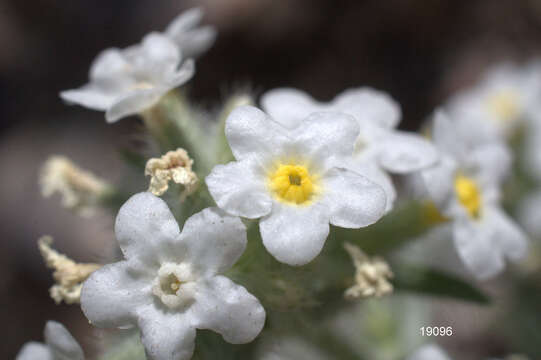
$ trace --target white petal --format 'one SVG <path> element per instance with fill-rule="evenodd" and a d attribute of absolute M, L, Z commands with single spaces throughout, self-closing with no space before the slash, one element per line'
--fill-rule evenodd
<path fill-rule="evenodd" d="M 265 184 L 262 171 L 254 161 L 247 159 L 236 162 L 231 162 L 225 165 L 216 165 L 206 179 L 205 178 L 209 191 L 219 207 L 234 215 L 250 218 L 258 218 L 269 213 L 272 207 L 272 201 Z"/>
<path fill-rule="evenodd" d="M 404 174 L 419 171 L 432 165 L 438 160 L 438 153 L 435 147 L 428 141 L 417 135 L 399 131 L 396 131 L 386 137 L 381 143 L 376 145 L 379 147 L 379 161 L 383 167 L 392 172 Z"/>
<path fill-rule="evenodd" d="M 217 36 L 217 32 L 215 28 L 211 26 L 204 26 L 182 33 L 176 34 L 175 36 L 171 36 L 171 39 L 178 45 L 181 50 L 182 54 L 185 58 L 197 58 L 209 49 L 214 43 Z"/>
<path fill-rule="evenodd" d="M 360 228 L 374 223 L 382 217 L 386 208 L 386 199 L 385 192 L 382 187 L 362 176 L 349 170 L 336 168 L 329 171 L 322 180 L 325 194 L 325 202 L 329 207 L 330 215 L 330 223 L 336 226 L 351 228 Z"/>
<path fill-rule="evenodd" d="M 225 133 L 232 151 L 236 159 L 240 160 L 251 157 L 259 157 L 263 154 L 271 154 L 275 153 L 277 149 L 281 149 L 281 145 L 286 139 L 284 129 L 277 123 L 263 112 L 252 106 L 241 106 L 234 109 L 226 120 Z"/>
<path fill-rule="evenodd" d="M 176 34 L 181 34 L 195 27 L 199 24 L 202 19 L 204 14 L 203 10 L 199 7 L 195 7 L 184 11 L 175 18 L 171 22 L 167 27 L 165 31 L 168 36 L 175 37 Z"/>
<path fill-rule="evenodd" d="M 367 87 L 360 87 L 362 88 L 350 89 L 345 91 L 338 95 L 329 105 L 329 110 L 338 111 L 354 116 L 360 122 L 369 122 L 384 128 L 390 129 L 397 126 L 401 117 L 401 110 L 400 105 L 385 92 Z"/>
<path fill-rule="evenodd" d="M 224 276 L 217 276 L 200 280 L 197 284 L 197 288 L 194 305 L 190 309 L 193 315 L 194 321 L 194 326 L 201 329 L 209 329 L 214 331 L 220 333 L 227 342 L 235 344 L 247 343 L 253 340 L 261 331 L 265 322 L 265 311 L 259 301 L 243 287 L 236 284 Z"/>
<path fill-rule="evenodd" d="M 363 162 L 355 161 L 348 165 L 347 167 L 357 173 L 367 178 L 374 183 L 382 187 L 385 193 L 386 200 L 385 213 L 387 213 L 393 209 L 395 200 L 397 195 L 396 190 L 391 177 L 384 171 L 372 161 L 368 162 Z"/>
<path fill-rule="evenodd" d="M 490 209 L 491 213 L 491 221 L 495 230 L 494 239 L 495 245 L 507 259 L 514 261 L 518 261 L 524 258 L 526 255 L 528 247 L 528 241 L 527 237 L 514 221 L 509 217 L 499 208 Z"/>
<path fill-rule="evenodd" d="M 297 266 L 306 264 L 315 258 L 321 251 L 329 232 L 329 216 L 328 211 L 323 204 L 316 203 L 306 206 L 299 206 L 274 203 L 272 213 L 260 220 L 260 230 L 264 246 L 278 261 L 291 265 Z"/>
<path fill-rule="evenodd" d="M 186 58 L 197 57 L 207 50 L 214 43 L 217 33 L 213 27 L 207 26 L 197 27 L 201 21 L 203 16 L 203 12 L 201 8 L 192 8 L 182 13 L 171 22 L 165 31 L 166 35 L 170 37 L 180 48 L 183 54 Z"/>
<path fill-rule="evenodd" d="M 207 208 L 200 212 L 191 216 L 185 223 L 180 237 L 180 241 L 185 244 L 187 257 L 192 264 L 198 268 L 198 273 L 213 274 L 220 273 L 226 271 L 235 263 L 245 250 L 247 240 L 245 227 L 238 217 L 231 216 L 217 208 Z"/>
<path fill-rule="evenodd" d="M 182 65 L 176 72 L 166 78 L 166 86 L 169 88 L 174 88 L 178 87 L 182 85 L 192 78 L 195 72 L 195 62 L 191 59 L 187 59 Z"/>
<path fill-rule="evenodd" d="M 507 178 L 511 170 L 512 156 L 508 147 L 502 143 L 491 143 L 476 147 L 469 153 L 468 165 L 475 169 L 477 179 L 484 184 L 491 184 L 500 185 Z"/>
<path fill-rule="evenodd" d="M 93 84 L 89 84 L 77 89 L 67 90 L 61 92 L 60 97 L 68 103 L 81 105 L 88 108 L 96 110 L 105 111 L 114 103 L 118 96 L 118 94 L 113 92 L 109 92 Z"/>
<path fill-rule="evenodd" d="M 139 316 L 138 325 L 141 332 L 141 340 L 145 349 L 146 354 L 149 360 L 187 360 L 191 358 L 195 347 L 195 339 L 196 331 L 192 324 L 190 316 L 184 313 L 167 311 L 160 308 L 153 304 L 148 305 L 139 309 L 138 316 Z"/>
<path fill-rule="evenodd" d="M 120 76 L 126 76 L 130 69 L 130 65 L 120 49 L 111 48 L 103 51 L 99 54 L 93 62 L 90 69 L 89 77 L 91 80 L 98 79 L 107 79 Z"/>
<path fill-rule="evenodd" d="M 84 282 L 81 294 L 81 308 L 84 314 L 93 325 L 100 327 L 124 327 L 133 325 L 135 321 L 137 307 L 146 303 L 152 302 L 151 288 L 151 283 L 152 279 L 143 274 L 140 269 L 135 269 L 126 261 L 122 261 L 116 263 L 107 265 L 96 271 Z"/>
<path fill-rule="evenodd" d="M 407 360 L 450 360 L 450 358 L 445 354 L 441 348 L 434 344 L 428 344 L 424 345 L 420 348 L 414 353 L 407 358 Z"/>
<path fill-rule="evenodd" d="M 198 57 L 209 49 L 214 43 L 218 34 L 216 29 L 212 26 L 203 26 L 186 33 L 186 35 L 182 37 L 175 37 L 174 40 L 179 46 L 182 50 L 182 52 L 186 58 Z"/>
<path fill-rule="evenodd" d="M 83 350 L 77 342 L 63 325 L 54 321 L 48 321 L 46 325 L 44 334 L 45 336 L 45 341 L 49 346 L 55 360 L 84 360 Z"/>
<path fill-rule="evenodd" d="M 22 348 L 16 356 L 16 360 L 55 360 L 48 346 L 41 343 L 35 342 L 27 342 Z"/>
<path fill-rule="evenodd" d="M 272 118 L 287 128 L 293 128 L 299 125 L 301 121 L 313 112 L 326 110 L 315 101 L 307 94 L 299 90 L 288 88 L 280 88 L 266 92 L 262 97 L 260 101 L 263 108 Z"/>
<path fill-rule="evenodd" d="M 140 90 L 134 90 L 125 95 L 121 98 L 116 100 L 107 111 L 105 116 L 108 123 L 113 123 L 124 117 L 140 113 L 156 104 L 160 99 L 169 89 L 167 88 L 155 87 L 155 88 Z"/>
<path fill-rule="evenodd" d="M 457 131 L 456 124 L 452 122 L 445 112 L 441 111 L 436 111 L 433 120 L 433 128 L 432 135 L 433 141 L 440 151 L 442 152 L 461 159 L 467 156 L 465 153 L 467 149 L 461 141 Z"/>
<path fill-rule="evenodd" d="M 440 158 L 439 162 L 435 165 L 421 172 L 421 176 L 425 187 L 430 197 L 439 208 L 446 208 L 454 198 L 454 185 L 455 173 L 457 169 L 457 163 L 452 159 L 446 156 Z"/>
<path fill-rule="evenodd" d="M 335 158 L 346 158 L 350 157 L 354 149 L 354 145 L 360 130 L 359 125 L 352 116 L 340 113 L 323 112 L 319 113 L 313 113 L 303 120 L 298 127 L 293 130 L 293 137 L 295 138 L 296 150 L 300 155 L 309 157 L 318 163 L 323 163 L 328 162 L 322 167 L 336 166 Z"/>
<path fill-rule="evenodd" d="M 141 70 L 145 70 L 155 74 L 169 74 L 175 71 L 179 64 L 181 59 L 181 54 L 178 46 L 167 37 L 156 32 L 154 32 L 145 36 L 142 41 L 139 53 L 134 58 L 135 65 Z"/>
<path fill-rule="evenodd" d="M 482 280 L 493 277 L 502 271 L 505 267 L 504 257 L 506 256 L 505 252 L 510 250 L 511 244 L 517 242 L 520 244 L 520 240 L 516 238 L 516 234 L 511 233 L 507 231 L 507 225 L 502 226 L 497 222 L 502 219 L 486 209 L 480 221 L 475 221 L 466 217 L 457 219 L 453 225 L 455 245 L 458 253 L 464 263 L 476 277 Z M 511 234 L 512 238 L 508 240 L 501 239 L 504 236 L 510 236 Z M 499 235 L 500 230 L 505 233 Z M 519 246 L 516 250 L 521 250 Z"/>
<path fill-rule="evenodd" d="M 160 258 L 169 252 L 172 242 L 179 236 L 180 232 L 178 224 L 166 203 L 161 199 L 148 192 L 143 192 L 134 195 L 122 206 L 116 218 L 115 229 L 116 237 L 124 256 L 128 259 L 136 258 L 147 264 L 161 263 Z"/>

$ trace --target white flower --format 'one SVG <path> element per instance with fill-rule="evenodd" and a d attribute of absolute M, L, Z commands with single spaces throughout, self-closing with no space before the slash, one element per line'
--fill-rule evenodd
<path fill-rule="evenodd" d="M 407 358 L 407 360 L 451 360 L 449 356 L 438 346 L 434 344 L 427 344 L 422 346 L 416 351 Z"/>
<path fill-rule="evenodd" d="M 45 344 L 36 342 L 32 342 L 26 343 L 17 355 L 16 360 L 84 360 L 84 355 L 80 346 L 63 325 L 54 321 L 48 321 L 46 325 L 44 333 L 45 339 Z"/>
<path fill-rule="evenodd" d="M 181 233 L 175 219 L 164 201 L 150 193 L 139 193 L 130 198 L 120 209 L 115 226 L 116 236 L 125 257 L 124 261 L 107 265 L 92 274 L 84 284 L 81 297 L 81 307 L 87 318 L 96 326 L 121 328 L 136 326 L 140 329 L 143 344 L 149 359 L 160 360 L 189 359 L 193 353 L 196 329 L 210 329 L 220 333 L 229 343 L 245 343 L 254 339 L 262 329 L 265 319 L 265 312 L 259 301 L 243 287 L 218 274 L 230 268 L 244 251 L 246 244 L 246 229 L 238 218 L 227 215 L 217 208 L 209 208 L 189 217 Z"/>
<path fill-rule="evenodd" d="M 512 135 L 517 128 L 527 120 L 541 111 L 539 99 L 541 95 L 541 68 L 535 61 L 525 66 L 519 66 L 509 63 L 505 63 L 494 66 L 487 71 L 478 84 L 467 90 L 462 91 L 450 99 L 446 108 L 452 118 L 468 123 L 471 128 L 470 133 L 477 137 L 489 139 L 494 138 L 506 138 Z"/>
<path fill-rule="evenodd" d="M 435 117 L 433 128 L 433 139 L 442 154 L 439 163 L 432 168 L 422 171 L 421 175 L 428 193 L 444 216 L 452 220 L 453 236 L 458 254 L 469 269 L 480 279 L 486 279 L 499 273 L 505 266 L 505 259 L 519 260 L 526 254 L 527 246 L 526 236 L 504 212 L 500 207 L 500 183 L 508 172 L 511 161 L 509 151 L 503 143 L 470 143 L 471 138 L 463 135 L 468 129 L 462 128 L 448 119 L 444 113 L 438 112 Z"/>
<path fill-rule="evenodd" d="M 364 174 L 372 180 L 384 187 L 387 197 L 387 211 L 391 210 L 397 194 L 388 172 L 402 174 L 414 172 L 432 165 L 437 159 L 437 153 L 434 148 L 429 142 L 418 135 L 396 130 L 401 117 L 401 110 L 399 105 L 386 93 L 367 87 L 346 90 L 338 95 L 329 103 L 320 103 L 301 91 L 293 89 L 278 89 L 270 91 L 263 95 L 261 102 L 264 109 L 277 121 L 289 127 L 294 127 L 309 114 L 322 111 L 339 112 L 351 115 L 357 120 L 360 128 L 355 144 L 353 155 L 353 160 L 349 167 Z"/>
<path fill-rule="evenodd" d="M 198 26 L 203 16 L 203 12 L 201 8 L 192 8 L 178 15 L 168 26 L 164 33 L 167 36 L 174 42 L 175 42 L 181 51 L 184 57 L 189 58 L 197 57 L 206 51 L 211 47 L 215 40 L 217 33 L 214 27 L 210 26 Z"/>
<path fill-rule="evenodd" d="M 320 253 L 329 232 L 329 224 L 349 228 L 358 228 L 372 224 L 382 216 L 385 209 L 385 193 L 381 187 L 361 175 L 341 167 L 342 159 L 351 155 L 359 129 L 357 122 L 351 116 L 335 113 L 314 113 L 289 130 L 255 107 L 243 106 L 235 109 L 226 121 L 225 133 L 232 151 L 237 161 L 215 167 L 206 179 L 209 190 L 219 207 L 232 214 L 252 219 L 262 218 L 259 225 L 263 243 L 268 251 L 279 261 L 292 265 L 303 265 L 315 258 Z"/>
<path fill-rule="evenodd" d="M 194 75 L 194 65 L 193 60 L 182 61 L 182 55 L 177 46 L 168 36 L 157 33 L 152 33 L 144 37 L 142 43 L 124 49 L 112 48 L 105 50 L 96 57 L 91 66 L 89 76 L 89 83 L 77 89 L 60 92 L 60 97 L 69 103 L 73 103 L 97 110 L 106 111 L 106 118 L 108 122 L 114 122 L 126 116 L 139 113 L 153 106 L 169 91 L 187 82 Z"/>

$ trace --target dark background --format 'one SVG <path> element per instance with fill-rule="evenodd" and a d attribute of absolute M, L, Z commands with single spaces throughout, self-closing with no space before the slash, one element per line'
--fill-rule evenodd
<path fill-rule="evenodd" d="M 37 251 L 35 240 L 46 232 L 56 237 L 56 247 L 82 261 L 98 261 L 112 251 L 112 215 L 104 213 L 90 219 L 82 219 L 61 208 L 58 200 L 41 199 L 37 183 L 39 165 L 51 154 L 64 153 L 83 166 L 112 181 L 118 178 L 122 165 L 117 150 L 129 137 L 138 120 L 126 119 L 108 126 L 102 113 L 63 105 L 57 94 L 61 90 L 77 87 L 86 82 L 89 65 L 98 52 L 109 46 L 123 47 L 137 42 L 150 30 L 162 30 L 181 11 L 198 3 L 207 10 L 206 22 L 217 25 L 219 36 L 213 48 L 197 62 L 197 74 L 190 83 L 192 99 L 211 109 L 230 91 L 239 88 L 250 88 L 256 94 L 277 86 L 293 86 L 307 91 L 320 99 L 329 99 L 345 88 L 366 84 L 387 91 L 402 104 L 404 115 L 402 127 L 413 130 L 451 93 L 472 83 L 488 64 L 509 58 L 520 60 L 535 56 L 541 48 L 541 0 L 517 0 L 425 1 L 419 0 L 372 1 L 290 0 L 155 1 L 147 0 L 37 0 L 29 1 L 1 0 L 0 5 L 0 280 L 1 349 L 0 359 L 13 358 L 23 343 L 29 340 L 42 340 L 42 329 L 47 318 L 64 321 L 90 355 L 100 340 L 100 334 L 90 332 L 77 306 L 56 306 L 46 293 L 52 281 Z"/>

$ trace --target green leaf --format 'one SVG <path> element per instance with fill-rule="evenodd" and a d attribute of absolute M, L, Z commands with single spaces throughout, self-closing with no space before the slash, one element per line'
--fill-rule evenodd
<path fill-rule="evenodd" d="M 486 305 L 490 303 L 489 297 L 473 285 L 453 275 L 435 269 L 418 266 L 400 264 L 391 266 L 395 275 L 393 282 L 396 289 L 400 290 L 420 293 L 428 295 L 446 297 Z"/>

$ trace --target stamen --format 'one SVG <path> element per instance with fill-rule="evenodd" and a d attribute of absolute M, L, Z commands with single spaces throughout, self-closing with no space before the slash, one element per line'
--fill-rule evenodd
<path fill-rule="evenodd" d="M 289 180 L 291 185 L 295 185 L 300 186 L 301 184 L 301 177 L 297 175 L 291 174 L 289 176 Z"/>

